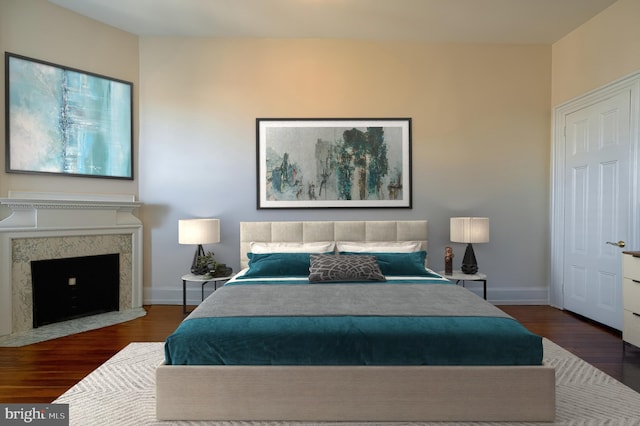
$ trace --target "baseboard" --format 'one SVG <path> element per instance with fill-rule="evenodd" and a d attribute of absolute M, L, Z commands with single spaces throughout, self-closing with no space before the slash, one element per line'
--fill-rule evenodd
<path fill-rule="evenodd" d="M 523 288 L 488 288 L 488 300 L 496 305 L 549 305 L 549 289 L 546 287 L 525 287 Z"/>

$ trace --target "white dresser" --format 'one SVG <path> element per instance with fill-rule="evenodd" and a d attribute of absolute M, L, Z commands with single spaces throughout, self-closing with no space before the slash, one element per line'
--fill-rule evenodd
<path fill-rule="evenodd" d="M 640 252 L 623 252 L 623 298 L 623 340 L 640 348 Z"/>

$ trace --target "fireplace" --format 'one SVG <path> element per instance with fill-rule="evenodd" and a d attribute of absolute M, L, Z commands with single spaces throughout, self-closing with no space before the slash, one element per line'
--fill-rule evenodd
<path fill-rule="evenodd" d="M 9 191 L 9 198 L 0 198 L 0 204 L 8 206 L 13 214 L 0 221 L 0 337 L 33 329 L 33 295 L 31 263 L 36 261 L 113 254 L 118 254 L 119 278 L 117 310 L 122 312 L 142 308 L 142 223 L 132 212 L 141 205 L 130 195 L 117 195 L 14 192 Z"/>
<path fill-rule="evenodd" d="M 33 328 L 58 322 L 119 310 L 119 253 L 101 255 L 31 261 L 33 305 Z"/>

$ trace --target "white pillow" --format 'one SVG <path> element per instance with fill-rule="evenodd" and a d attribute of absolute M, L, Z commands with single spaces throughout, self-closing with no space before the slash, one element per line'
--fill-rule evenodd
<path fill-rule="evenodd" d="M 282 253 L 333 253 L 335 249 L 335 242 L 331 241 L 327 242 L 309 242 L 305 243 L 289 242 L 250 242 L 250 252 L 257 254 Z"/>
<path fill-rule="evenodd" d="M 408 253 L 420 251 L 422 245 L 420 241 L 412 241 L 390 242 L 386 241 L 374 242 L 347 242 L 337 241 L 336 245 L 339 252 L 368 253 Z"/>

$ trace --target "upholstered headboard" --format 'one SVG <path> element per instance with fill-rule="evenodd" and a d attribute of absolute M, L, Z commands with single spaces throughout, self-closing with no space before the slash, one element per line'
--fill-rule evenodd
<path fill-rule="evenodd" d="M 250 248 L 250 243 L 254 241 L 261 242 L 306 242 L 329 241 L 421 241 L 423 250 L 427 250 L 428 232 L 427 220 L 417 220 L 413 221 L 320 221 L 274 222 L 240 222 L 240 250 L 241 268 L 246 268 L 248 264 L 247 254 Z"/>

